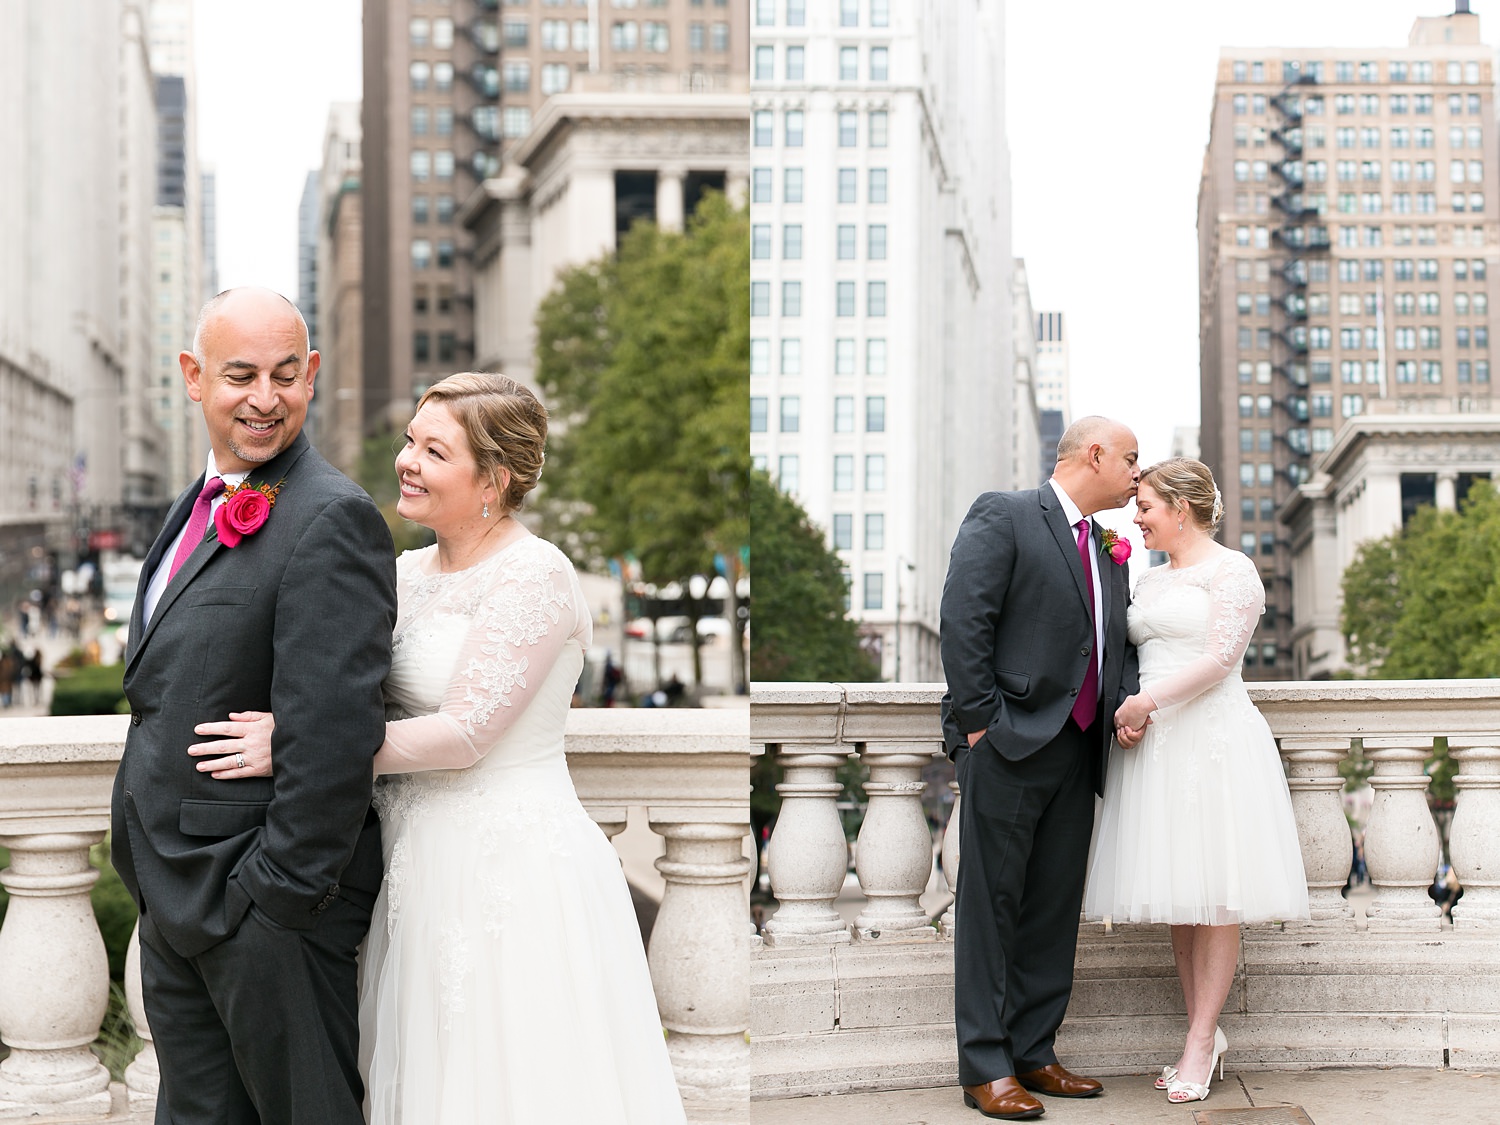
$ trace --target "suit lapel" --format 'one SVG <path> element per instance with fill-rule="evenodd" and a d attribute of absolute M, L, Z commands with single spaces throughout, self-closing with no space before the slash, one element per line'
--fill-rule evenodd
<path fill-rule="evenodd" d="M 127 660 L 126 675 L 130 672 L 169 609 L 207 564 L 224 547 L 218 539 L 215 522 L 210 519 L 204 542 L 194 549 L 164 590 L 148 624 Z M 299 434 L 289 447 L 270 461 L 252 471 L 243 483 L 251 485 L 264 482 L 273 484 L 287 476 L 309 446 L 305 434 Z M 201 475 L 194 486 L 181 496 L 151 554 L 157 565 L 182 524 L 186 522 L 193 503 L 205 480 Z M 137 605 L 143 605 L 145 584 L 156 568 L 149 563 L 143 569 L 142 585 L 138 588 Z"/>
<path fill-rule="evenodd" d="M 1097 522 L 1091 518 L 1091 546 L 1095 568 L 1106 567 L 1112 568 L 1116 565 L 1108 554 L 1102 552 L 1102 532 Z M 1105 623 L 1110 620 L 1113 580 L 1113 575 L 1109 569 L 1100 571 L 1101 610 Z"/>
<path fill-rule="evenodd" d="M 1078 550 L 1076 537 L 1073 526 L 1068 523 L 1066 514 L 1050 485 L 1044 485 L 1038 492 L 1044 514 L 1044 518 L 1066 560 L 1069 570 L 1073 577 L 1078 594 L 1087 613 L 1092 603 Z"/>
<path fill-rule="evenodd" d="M 200 475 L 194 483 L 177 498 L 141 569 L 135 601 L 136 612 L 132 614 L 126 652 L 127 666 L 131 665 L 144 640 L 144 633 L 141 619 L 147 591 L 152 578 L 160 566 L 168 549 L 189 518 L 194 500 L 203 487 L 206 475 Z"/>

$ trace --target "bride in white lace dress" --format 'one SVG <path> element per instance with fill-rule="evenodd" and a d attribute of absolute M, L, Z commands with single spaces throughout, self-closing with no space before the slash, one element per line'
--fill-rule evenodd
<path fill-rule="evenodd" d="M 442 381 L 423 396 L 395 464 L 401 484 L 400 515 L 436 530 L 437 544 L 398 559 L 399 608 L 387 694 L 387 737 L 374 762 L 387 870 L 363 953 L 359 1005 L 361 1053 L 370 1125 L 665 1125 L 684 1121 L 629 892 L 614 848 L 577 800 L 564 758 L 564 723 L 590 638 L 591 619 L 571 563 L 555 546 L 532 535 L 511 516 L 540 474 L 547 416 L 529 390 L 498 375 L 463 374 Z M 269 769 L 269 720 L 243 713 L 199 731 L 243 737 L 204 745 L 223 757 L 199 765 L 229 778 Z M 245 771 L 234 768 L 236 751 L 249 761 Z"/>
<path fill-rule="evenodd" d="M 1239 923 L 1308 918 L 1306 883 L 1288 787 L 1271 731 L 1248 697 L 1239 668 L 1265 602 L 1264 589 L 1251 559 L 1212 540 L 1223 506 L 1210 472 L 1201 462 L 1175 457 L 1141 473 L 1136 520 L 1148 548 L 1167 552 L 1171 565 L 1149 569 L 1137 582 L 1128 616 L 1129 637 L 1139 652 L 1141 692 L 1127 700 L 1115 715 L 1116 727 L 1136 731 L 1150 719 L 1143 740 L 1133 750 L 1111 749 L 1102 812 L 1096 829 L 1084 906 L 1087 917 L 1170 924 L 1174 956 L 1190 1018 L 1183 1053 L 1157 1083 L 1173 1102 L 1200 1100 L 1208 1094 L 1210 1072 L 1227 1046 L 1216 1022 L 1236 972 Z"/>

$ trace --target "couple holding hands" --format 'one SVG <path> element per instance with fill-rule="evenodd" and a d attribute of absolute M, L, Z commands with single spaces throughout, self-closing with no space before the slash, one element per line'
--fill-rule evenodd
<path fill-rule="evenodd" d="M 297 308 L 270 290 L 236 288 L 211 299 L 180 362 L 189 396 L 202 405 L 211 447 L 206 474 L 176 501 L 144 565 L 126 655 L 125 689 L 133 712 L 113 796 L 113 860 L 139 908 L 144 1000 L 161 1070 L 157 1125 L 408 1125 L 603 1121 L 647 1125 L 684 1121 L 627 885 L 613 847 L 576 798 L 564 758 L 564 725 L 592 621 L 569 559 L 513 518 L 541 473 L 547 413 L 528 389 L 499 375 L 457 374 L 433 386 L 419 402 L 395 461 L 401 515 L 436 532 L 436 544 L 395 558 L 385 521 L 367 494 L 321 459 L 302 433 L 319 363 Z"/>
<path fill-rule="evenodd" d="M 1213 540 L 1223 502 L 1206 465 L 1177 457 L 1140 471 L 1135 437 L 1127 426 L 1088 416 L 1070 425 L 1059 445 L 1055 475 L 1037 490 L 984 494 L 972 505 L 953 545 L 941 608 L 941 649 L 949 690 L 943 701 L 944 738 L 960 779 L 962 860 L 956 889 L 955 1002 L 960 1077 L 966 1103 L 992 1119 L 1041 1117 L 1044 1096 L 1087 1097 L 1102 1093 L 1102 1084 L 1061 1067 L 1052 1045 L 1070 998 L 1079 916 L 1168 925 L 1189 1027 L 1180 1054 L 1155 1080 L 1171 1102 L 1204 1100 L 1228 1044 L 1217 1023 L 1236 971 L 1240 923 L 1308 918 L 1306 883 L 1287 783 L 1273 738 L 1245 690 L 1239 667 L 1266 598 L 1253 561 Z M 1170 561 L 1141 575 L 1132 596 L 1127 571 L 1128 545 L 1089 517 L 1133 500 L 1144 543 Z"/>

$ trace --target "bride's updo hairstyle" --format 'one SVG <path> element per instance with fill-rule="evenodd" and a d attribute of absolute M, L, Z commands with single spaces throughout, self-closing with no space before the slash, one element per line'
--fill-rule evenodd
<path fill-rule="evenodd" d="M 1211 534 L 1216 530 L 1223 516 L 1222 498 L 1208 467 L 1198 460 L 1176 456 L 1154 464 L 1141 472 L 1139 484 L 1149 486 L 1168 504 L 1172 506 L 1184 505 L 1196 525 Z"/>
<path fill-rule="evenodd" d="M 507 512 L 518 510 L 541 476 L 547 430 L 547 411 L 530 388 L 506 376 L 490 373 L 468 372 L 451 375 L 429 388 L 416 405 L 418 410 L 430 402 L 444 405 L 462 426 L 480 475 L 491 479 L 500 493 L 499 504 Z M 509 487 L 501 489 L 501 468 L 510 472 Z"/>

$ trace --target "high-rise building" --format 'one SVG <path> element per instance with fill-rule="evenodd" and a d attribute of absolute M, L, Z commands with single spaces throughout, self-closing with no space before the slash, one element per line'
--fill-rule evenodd
<path fill-rule="evenodd" d="M 1267 607 L 1244 660 L 1246 678 L 1290 678 L 1295 672 L 1291 550 L 1279 510 L 1335 442 L 1342 423 L 1375 407 L 1416 413 L 1489 410 L 1491 395 L 1490 335 L 1500 329 L 1487 289 L 1497 264 L 1497 162 L 1493 51 L 1480 42 L 1478 17 L 1460 0 L 1453 15 L 1417 19 L 1405 47 L 1224 49 L 1221 53 L 1199 199 L 1202 455 L 1218 478 L 1225 506 L 1222 540 L 1257 560 L 1266 589 Z"/>
<path fill-rule="evenodd" d="M 886 679 L 941 680 L 937 635 L 941 594 L 951 541 L 973 498 L 985 490 L 1012 486 L 1012 299 L 1002 4 L 995 0 L 959 5 L 940 0 L 842 0 L 836 4 L 756 0 L 752 12 L 751 247 L 751 457 L 824 528 L 850 579 L 851 609 Z"/>
<path fill-rule="evenodd" d="M 1035 381 L 1035 390 L 1039 415 L 1039 469 L 1041 482 L 1047 480 L 1055 468 L 1057 447 L 1067 426 L 1071 422 L 1069 356 L 1062 312 L 1039 312 L 1036 316 L 1037 359 Z"/>
<path fill-rule="evenodd" d="M 201 300 L 205 302 L 219 292 L 217 260 L 217 230 L 216 173 L 212 167 L 201 166 L 200 179 L 201 218 L 200 225 L 203 252 L 202 271 Z"/>
<path fill-rule="evenodd" d="M 1031 301 L 1029 282 L 1024 260 L 1016 257 L 1013 262 L 1012 303 L 1012 333 L 1014 352 L 1010 410 L 1014 421 L 1011 433 L 1011 467 L 1008 479 L 1017 487 L 1030 487 L 1047 478 L 1036 478 L 1037 467 L 1043 459 L 1041 444 L 1041 416 L 1036 385 L 1039 363 L 1039 345 L 1036 328 L 1038 318 Z"/>
<path fill-rule="evenodd" d="M 350 475 L 357 473 L 364 431 L 362 364 L 363 330 L 361 244 L 362 227 L 360 105 L 354 102 L 337 102 L 331 105 L 324 138 L 319 190 L 316 262 L 318 281 L 315 307 L 321 357 L 318 387 L 322 408 L 316 440 L 322 455 Z"/>
<path fill-rule="evenodd" d="M 455 0 L 440 6 L 413 0 L 364 0 L 363 151 L 371 156 L 362 166 L 364 383 L 362 399 L 366 431 L 406 424 L 416 398 L 435 380 L 473 365 L 473 331 L 472 238 L 456 220 L 458 204 L 498 168 L 500 63 L 499 0 Z"/>

